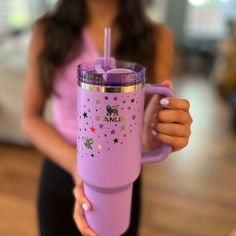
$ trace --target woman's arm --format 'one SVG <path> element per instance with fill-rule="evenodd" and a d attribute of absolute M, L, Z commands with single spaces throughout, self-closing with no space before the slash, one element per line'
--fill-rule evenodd
<path fill-rule="evenodd" d="M 156 83 L 160 83 L 165 80 L 169 80 L 171 76 L 173 63 L 174 55 L 174 41 L 172 32 L 170 28 L 164 25 L 158 25 L 157 28 L 157 38 L 156 42 L 157 42 L 156 48 L 155 69 L 155 77 L 154 79 Z"/>
<path fill-rule="evenodd" d="M 34 25 L 33 31 L 30 43 L 28 55 L 28 63 L 25 82 L 24 86 L 23 99 L 23 110 L 21 124 L 23 130 L 32 142 L 38 149 L 61 167 L 68 172 L 72 174 L 73 170 L 76 160 L 76 148 L 63 139 L 57 132 L 43 117 L 44 110 L 46 99 L 43 93 L 40 83 L 38 63 L 38 56 L 43 46 L 43 30 L 42 26 Z"/>
<path fill-rule="evenodd" d="M 179 150 L 185 147 L 188 143 L 191 132 L 190 128 L 192 121 L 191 115 L 189 113 L 189 108 L 190 106 L 188 101 L 184 99 L 174 98 L 167 98 L 160 100 L 159 96 L 153 96 L 146 109 L 145 112 L 143 140 L 144 149 L 154 149 L 158 147 L 160 141 L 164 143 L 168 144 L 172 146 L 174 151 Z M 155 65 L 155 83 L 162 83 L 171 88 L 172 84 L 170 80 L 172 68 L 174 53 L 174 42 L 171 30 L 166 26 L 162 25 L 158 26 L 157 55 Z M 169 109 L 161 109 L 161 105 L 163 107 Z M 153 133 L 153 129 L 157 131 L 157 133 Z"/>
<path fill-rule="evenodd" d="M 65 170 L 71 174 L 77 187 L 75 190 L 75 195 L 77 199 L 75 209 L 76 207 L 74 218 L 83 235 L 95 236 L 96 235 L 88 226 L 84 216 L 82 206 L 87 210 L 89 210 L 93 207 L 84 194 L 83 189 L 83 183 L 76 171 L 76 147 L 70 144 L 60 136 L 56 130 L 49 123 L 44 120 L 43 115 L 46 99 L 41 88 L 40 83 L 38 63 L 37 59 L 40 51 L 43 45 L 43 30 L 38 26 L 34 27 L 34 28 L 30 44 L 29 51 L 28 65 L 24 89 L 22 123 L 22 128 L 35 146 L 52 160 Z"/>

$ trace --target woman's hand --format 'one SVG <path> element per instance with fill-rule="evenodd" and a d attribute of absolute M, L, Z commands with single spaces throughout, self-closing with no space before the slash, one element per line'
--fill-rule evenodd
<path fill-rule="evenodd" d="M 191 132 L 190 128 L 191 126 L 192 120 L 191 116 L 189 112 L 190 105 L 188 101 L 184 99 L 174 98 L 165 98 L 160 100 L 159 96 L 154 96 L 149 103 L 146 109 L 145 114 L 144 125 L 143 140 L 144 148 L 150 150 L 156 149 L 158 146 L 160 141 L 173 147 L 173 151 L 179 150 L 185 147 L 188 143 Z M 162 83 L 171 88 L 171 82 L 167 80 Z M 166 108 L 161 110 L 161 107 Z"/>
<path fill-rule="evenodd" d="M 76 161 L 76 157 L 74 160 L 72 157 L 71 168 L 71 175 L 73 179 L 75 184 L 74 193 L 75 199 L 74 218 L 76 224 L 81 233 L 85 236 L 96 236 L 96 233 L 90 229 L 88 225 L 84 216 L 84 211 L 89 211 L 93 208 L 91 204 L 87 198 L 84 193 L 84 184 L 82 180 L 78 174 Z M 73 156 L 76 156 L 76 147 L 74 147 L 74 152 Z"/>
<path fill-rule="evenodd" d="M 84 193 L 83 182 L 81 179 L 79 182 L 77 177 L 77 181 L 78 181 L 76 186 L 74 189 L 74 193 L 76 201 L 75 200 L 74 219 L 75 221 L 77 226 L 82 234 L 85 236 L 96 236 L 96 233 L 90 229 L 88 225 L 84 216 L 84 211 L 90 211 L 92 208 L 91 204 L 87 198 Z"/>

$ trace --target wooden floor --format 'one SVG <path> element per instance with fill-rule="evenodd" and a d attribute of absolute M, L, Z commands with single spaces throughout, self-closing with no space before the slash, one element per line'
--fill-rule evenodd
<path fill-rule="evenodd" d="M 40 168 L 41 155 L 33 149 L 19 147 L 7 145 L 0 145 L 0 236 L 36 236 L 37 232 L 35 212 L 35 203 L 38 179 Z"/>
<path fill-rule="evenodd" d="M 140 231 L 140 236 L 230 236 L 236 228 L 236 138 L 230 128 L 230 110 L 218 97 L 214 89 L 206 80 L 199 78 L 178 80 L 174 86 L 177 96 L 188 98 L 191 102 L 191 111 L 194 121 L 192 129 L 192 137 L 188 147 L 180 152 L 172 154 L 169 159 L 161 163 L 144 167 L 143 172 L 143 204 L 142 221 Z M 35 212 L 35 199 L 41 159 L 36 150 L 1 144 L 0 149 L 0 236 L 36 236 L 37 232 Z"/>

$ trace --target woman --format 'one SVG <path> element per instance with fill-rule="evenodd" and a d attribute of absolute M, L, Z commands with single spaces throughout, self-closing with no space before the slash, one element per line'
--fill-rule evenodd
<path fill-rule="evenodd" d="M 29 51 L 29 59 L 24 94 L 24 105 L 22 121 L 22 127 L 31 140 L 46 156 L 42 170 L 39 194 L 39 218 L 40 232 L 42 236 L 80 235 L 78 228 L 82 234 L 92 236 L 97 235 L 88 226 L 84 218 L 83 210 L 90 210 L 92 207 L 83 192 L 83 184 L 76 172 L 76 122 L 75 118 L 76 110 L 76 66 L 81 62 L 94 60 L 103 52 L 103 30 L 105 26 L 111 26 L 113 30 L 112 41 L 112 54 L 118 59 L 123 59 L 138 62 L 146 66 L 148 72 L 147 77 L 148 82 L 159 83 L 170 76 L 173 53 L 173 44 L 171 32 L 166 26 L 156 25 L 148 20 L 145 15 L 141 0 L 59 0 L 55 9 L 44 16 L 34 25 Z M 189 113 L 189 103 L 185 100 L 174 98 L 165 99 L 160 103 L 167 108 L 158 113 L 159 124 L 155 127 L 158 132 L 157 136 L 150 135 L 157 118 L 152 114 L 157 112 L 160 106 L 158 100 L 155 96 L 146 108 L 143 144 L 145 148 L 153 148 L 158 144 L 159 140 L 172 146 L 174 151 L 181 149 L 187 145 L 190 133 L 191 117 Z M 137 235 L 140 211 L 140 180 L 138 179 L 134 185 L 133 207 L 130 227 L 126 235 Z M 51 98 L 54 118 L 52 125 L 43 118 L 44 107 L 48 98 Z M 74 205 L 72 191 L 74 184 L 76 187 L 74 192 L 76 197 L 74 216 L 75 224 L 72 217 Z M 168 80 L 165 85 L 170 86 Z"/>

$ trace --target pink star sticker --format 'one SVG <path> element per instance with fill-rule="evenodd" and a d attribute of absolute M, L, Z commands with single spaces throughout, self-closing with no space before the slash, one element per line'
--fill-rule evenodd
<path fill-rule="evenodd" d="M 91 132 L 95 133 L 96 132 L 96 128 L 94 128 L 93 126 L 90 128 Z"/>

